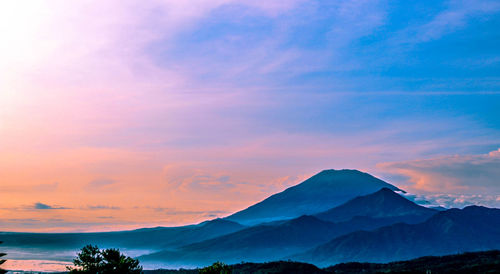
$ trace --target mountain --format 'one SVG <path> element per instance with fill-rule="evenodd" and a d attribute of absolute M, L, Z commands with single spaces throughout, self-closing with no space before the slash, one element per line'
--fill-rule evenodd
<path fill-rule="evenodd" d="M 179 265 L 196 267 L 205 265 L 215 261 L 223 261 L 227 263 L 235 263 L 243 261 L 247 261 L 260 262 L 279 259 L 285 254 L 291 254 L 305 250 L 327 241 L 333 237 L 338 236 L 339 231 L 335 228 L 335 224 L 323 221 L 311 216 L 304 216 L 281 223 L 275 224 L 267 224 L 251 227 L 223 236 L 184 246 L 174 251 L 169 249 L 141 257 L 140 258 L 141 262 L 167 262 L 172 266 Z"/>
<path fill-rule="evenodd" d="M 362 216 L 376 218 L 401 217 L 401 221 L 408 223 L 418 223 L 424 221 L 436 213 L 438 211 L 418 205 L 387 188 L 383 188 L 378 191 L 368 195 L 355 198 L 339 206 L 315 215 L 318 218 L 326 221 L 337 222 L 347 221 L 351 219 L 355 216 Z"/>
<path fill-rule="evenodd" d="M 487 250 L 500 248 L 500 209 L 493 209 L 476 206 L 470 206 L 463 209 L 452 209 L 438 213 L 423 223 L 417 224 L 396 224 L 371 231 L 360 231 L 341 236 L 325 244 L 319 246 L 307 252 L 291 257 L 291 258 L 324 266 L 342 262 L 358 261 L 369 262 L 386 262 L 416 258 L 421 256 L 453 254 L 458 252 Z"/>
<path fill-rule="evenodd" d="M 241 211 L 225 218 L 243 224 L 250 225 L 283 219 L 290 219 L 304 215 L 312 215 L 330 209 L 358 196 L 373 193 L 385 187 L 395 191 L 400 189 L 368 174 L 355 170 L 330 170 L 325 170 L 315 175 L 303 182 L 295 186 L 291 187 Z"/>
<path fill-rule="evenodd" d="M 245 226 L 235 222 L 218 218 L 213 220 L 203 222 L 199 224 L 179 227 L 168 227 L 150 228 L 121 232 L 112 232 L 107 235 L 104 235 L 109 244 L 117 244 L 121 246 L 128 247 L 163 248 L 167 247 L 172 248 L 217 237 L 237 231 L 245 228 Z"/>
<path fill-rule="evenodd" d="M 9 250 L 9 255 L 11 259 L 42 259 L 65 260 L 72 259 L 75 251 L 88 244 L 92 244 L 104 248 L 119 248 L 128 250 L 132 250 L 137 254 L 143 254 L 165 249 L 178 247 L 231 233 L 245 228 L 244 226 L 232 221 L 220 219 L 215 219 L 195 225 L 191 225 L 178 227 L 168 227 L 146 228 L 128 231 L 107 232 L 95 233 L 22 233 L 0 232 L 0 237 L 4 242 L 3 246 Z"/>
<path fill-rule="evenodd" d="M 334 223 L 326 222 L 312 216 L 305 215 L 282 223 L 273 223 L 254 226 L 223 236 L 184 246 L 176 250 L 168 249 L 139 257 L 142 263 L 155 263 L 168 262 L 170 267 L 188 266 L 199 267 L 215 261 L 223 261 L 227 263 L 235 263 L 243 261 L 262 262 L 281 259 L 286 256 L 302 252 L 321 244 L 325 243 L 336 237 L 360 230 L 371 230 L 401 222 L 401 217 L 376 218 L 357 216 L 346 222 Z"/>
<path fill-rule="evenodd" d="M 176 251 L 168 250 L 142 257 L 140 260 L 176 262 L 180 264 L 185 263 L 192 266 L 201 266 L 212 261 L 221 260 L 227 263 L 233 263 L 245 261 L 261 262 L 280 259 L 284 256 L 303 251 L 328 241 L 336 237 L 360 230 L 371 230 L 401 222 L 413 223 L 426 220 L 438 211 L 419 206 L 385 187 L 375 193 L 355 198 L 335 208 L 317 215 L 327 217 L 338 222 L 334 223 L 305 215 L 288 221 L 268 223 L 251 227 L 229 234 L 198 243 L 185 246 Z"/>

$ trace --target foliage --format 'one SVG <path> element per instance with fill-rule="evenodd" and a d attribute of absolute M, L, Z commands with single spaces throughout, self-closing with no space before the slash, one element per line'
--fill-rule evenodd
<path fill-rule="evenodd" d="M 199 269 L 199 273 L 202 274 L 228 274 L 232 273 L 231 268 L 231 267 L 221 262 L 216 262 L 209 266 Z"/>
<path fill-rule="evenodd" d="M 144 271 L 145 274 L 180 274 L 213 273 L 254 274 L 272 273 L 275 274 L 281 273 L 308 274 L 325 274 L 329 273 L 342 274 L 353 274 L 357 273 L 362 274 L 391 273 L 430 273 L 434 274 L 449 273 L 461 274 L 480 273 L 500 273 L 500 251 L 496 250 L 490 251 L 472 252 L 454 255 L 442 256 L 429 256 L 406 261 L 401 261 L 382 264 L 380 263 L 342 263 L 337 265 L 322 269 L 310 264 L 290 261 L 284 261 L 261 263 L 242 263 L 229 266 L 219 263 L 213 265 L 199 270 L 158 270 Z M 220 266 L 224 265 L 228 272 L 220 272 Z"/>
<path fill-rule="evenodd" d="M 3 257 L 8 254 L 4 253 L 1 253 L 0 251 L 0 266 L 1 265 L 7 261 L 5 259 L 1 259 Z M 7 272 L 7 271 L 0 268 L 0 274 L 3 274 Z M 0 240 L 0 244 L 2 243 Z"/>
<path fill-rule="evenodd" d="M 275 262 L 257 263 L 243 263 L 232 265 L 233 270 L 233 274 L 247 274 L 251 273 L 254 274 L 275 273 L 273 274 L 282 273 L 307 274 L 325 274 L 325 271 L 311 264 L 298 262 L 288 261 L 273 261 Z"/>
<path fill-rule="evenodd" d="M 461 274 L 478 273 L 500 273 L 500 251 L 496 250 L 491 251 L 477 252 L 472 252 L 454 255 L 440 256 L 428 256 L 406 261 L 393 262 L 384 264 L 370 263 L 344 263 L 333 266 L 326 269 L 329 273 L 363 273 L 365 274 L 376 273 L 453 273 Z"/>
<path fill-rule="evenodd" d="M 101 274 L 138 274 L 142 273 L 142 268 L 139 264 L 138 260 L 126 256 L 120 253 L 119 249 L 108 249 L 100 250 L 97 246 L 87 245 L 81 249 L 81 251 L 73 261 L 76 268 L 68 268 L 70 273 Z"/>

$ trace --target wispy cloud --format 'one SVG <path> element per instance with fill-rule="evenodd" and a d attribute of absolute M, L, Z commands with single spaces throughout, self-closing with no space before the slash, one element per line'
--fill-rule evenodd
<path fill-rule="evenodd" d="M 49 191 L 54 191 L 59 187 L 59 183 L 57 182 L 53 182 L 55 183 L 47 184 L 40 184 L 33 187 L 33 190 L 36 191 L 42 191 L 40 192 Z"/>
<path fill-rule="evenodd" d="M 36 202 L 32 207 L 32 209 L 41 210 L 52 210 L 67 209 L 71 209 L 66 207 L 54 206 L 50 205 L 39 202 Z"/>
<path fill-rule="evenodd" d="M 479 1 L 463 0 L 457 1 L 449 1 L 448 8 L 445 10 L 439 13 L 430 21 L 420 27 L 416 35 L 417 41 L 424 42 L 437 39 L 459 28 L 465 27 L 469 20 L 472 20 L 476 17 L 484 17 L 497 12 L 500 10 L 500 5 L 497 1 L 481 0 Z"/>
<path fill-rule="evenodd" d="M 86 207 L 83 209 L 94 210 L 119 210 L 122 208 L 120 207 L 115 206 L 99 205 L 90 205 Z"/>
<path fill-rule="evenodd" d="M 93 191 L 101 190 L 106 189 L 111 186 L 116 184 L 118 182 L 112 179 L 96 179 L 87 184 L 85 188 L 88 190 Z"/>
<path fill-rule="evenodd" d="M 116 183 L 116 181 L 111 179 L 98 179 L 93 181 L 88 184 L 89 187 L 100 187 L 112 185 Z"/>
<path fill-rule="evenodd" d="M 500 194 L 500 185 L 498 179 L 500 176 L 500 150 L 496 150 L 487 154 L 471 155 L 453 155 L 427 159 L 398 162 L 392 162 L 379 164 L 378 168 L 388 172 L 406 176 L 408 178 L 408 182 L 406 186 L 412 190 L 443 193 L 462 194 Z"/>
<path fill-rule="evenodd" d="M 202 210 L 198 211 L 186 210 L 171 208 L 167 208 L 157 207 L 159 208 L 154 208 L 155 211 L 161 212 L 168 215 L 190 215 L 211 216 L 219 216 L 228 214 L 230 212 L 223 210 L 214 210 L 204 211 Z"/>
<path fill-rule="evenodd" d="M 461 208 L 472 205 L 477 205 L 494 208 L 500 208 L 500 194 L 495 195 L 489 194 L 422 194 L 409 194 L 404 196 L 414 201 L 418 204 L 429 207 L 459 208 Z"/>

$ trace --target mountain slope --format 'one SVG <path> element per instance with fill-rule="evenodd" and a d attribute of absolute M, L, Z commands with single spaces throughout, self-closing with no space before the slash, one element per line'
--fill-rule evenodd
<path fill-rule="evenodd" d="M 280 258 L 285 254 L 292 254 L 310 248 L 327 241 L 333 237 L 339 235 L 335 224 L 323 221 L 311 216 L 301 216 L 301 217 L 278 224 L 270 224 L 260 225 L 244 229 L 230 234 L 182 247 L 176 251 L 166 250 L 141 257 L 139 258 L 143 262 L 153 261 L 162 262 L 177 263 L 184 266 L 202 266 L 218 260 L 228 263 L 235 263 L 243 261 L 267 261 Z"/>
<path fill-rule="evenodd" d="M 363 216 L 375 218 L 400 217 L 404 217 L 408 223 L 417 223 L 425 220 L 436 213 L 438 211 L 421 206 L 420 206 L 387 188 L 382 188 L 382 189 L 374 193 L 364 196 L 357 197 L 339 206 L 315 215 L 318 218 L 326 221 L 335 222 L 340 222 L 349 220 L 356 216 Z"/>
<path fill-rule="evenodd" d="M 463 209 L 452 209 L 438 213 L 424 223 L 411 225 L 407 224 L 397 224 L 381 228 L 370 232 L 360 231 L 341 236 L 323 245 L 317 247 L 305 253 L 294 256 L 291 258 L 325 266 L 341 262 L 356 261 L 384 262 L 409 259 L 422 256 L 451 254 L 459 252 L 487 250 L 500 248 L 500 209 L 493 209 L 475 206 L 471 206 Z"/>
<path fill-rule="evenodd" d="M 179 227 L 167 227 L 147 228 L 129 231 L 108 232 L 96 233 L 22 233 L 0 232 L 0 237 L 4 242 L 3 246 L 16 252 L 9 252 L 10 259 L 51 259 L 66 260 L 73 258 L 73 252 L 88 244 L 93 244 L 103 248 L 116 248 L 137 250 L 139 254 L 149 253 L 153 250 L 162 250 L 168 248 L 173 248 L 213 238 L 240 230 L 245 227 L 232 221 L 220 219 L 216 219 L 198 224 Z"/>
<path fill-rule="evenodd" d="M 177 250 L 168 249 L 140 257 L 141 263 L 158 262 L 174 263 L 167 267 L 185 266 L 199 267 L 218 260 L 228 263 L 235 263 L 243 261 L 262 262 L 281 259 L 285 256 L 303 252 L 320 244 L 327 242 L 336 237 L 361 230 L 371 230 L 401 222 L 401 217 L 374 218 L 359 216 L 345 222 L 335 223 L 325 222 L 311 216 L 303 216 L 275 225 L 269 224 L 259 225 L 219 237 L 182 247 Z"/>
<path fill-rule="evenodd" d="M 228 219 L 243 224 L 251 225 L 271 221 L 283 219 L 289 219 L 304 215 L 309 215 L 318 213 L 329 209 L 339 205 L 355 197 L 375 192 L 384 187 L 394 190 L 399 190 L 398 188 L 368 174 L 355 170 L 324 170 L 298 185 L 291 187 L 241 211 L 226 218 Z"/>
<path fill-rule="evenodd" d="M 326 216 L 334 217 L 341 222 L 334 223 L 323 221 L 312 216 L 305 215 L 288 221 L 268 223 L 247 228 L 240 231 L 183 247 L 176 251 L 169 250 L 142 257 L 142 261 L 164 261 L 181 263 L 186 263 L 193 266 L 201 266 L 215 260 L 222 260 L 228 263 L 233 263 L 243 261 L 261 262 L 279 259 L 288 254 L 299 252 L 326 242 L 338 236 L 361 230 L 371 230 L 400 222 L 407 221 L 411 222 L 424 221 L 437 212 L 417 205 L 388 189 L 384 188 L 375 193 L 353 199 L 340 206 L 326 212 Z M 377 210 L 384 210 L 383 214 Z M 328 215 L 336 212 L 336 215 Z"/>

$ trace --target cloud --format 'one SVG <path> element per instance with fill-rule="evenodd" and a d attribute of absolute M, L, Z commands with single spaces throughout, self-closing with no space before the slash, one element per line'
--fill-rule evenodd
<path fill-rule="evenodd" d="M 99 189 L 106 188 L 117 183 L 115 180 L 111 179 L 96 179 L 87 184 L 86 189 L 90 190 L 94 190 Z"/>
<path fill-rule="evenodd" d="M 168 165 L 163 168 L 166 175 L 166 179 L 170 188 L 187 191 L 195 189 L 206 191 L 215 192 L 224 191 L 235 187 L 235 183 L 231 180 L 231 176 L 217 172 L 211 172 L 203 168 L 197 168 L 185 166 L 185 165 L 174 164 L 172 165 Z"/>
<path fill-rule="evenodd" d="M 66 207 L 53 206 L 39 202 L 36 202 L 32 207 L 33 209 L 40 210 L 47 210 L 70 209 Z"/>
<path fill-rule="evenodd" d="M 473 0 L 466 0 L 464 1 L 450 1 L 449 7 L 435 16 L 431 21 L 421 26 L 419 31 L 416 36 L 416 39 L 421 42 L 425 42 L 437 39 L 444 35 L 464 26 L 471 19 L 475 17 L 483 17 L 489 14 L 494 13 L 500 10 L 500 3 L 497 1 L 479 0 L 481 1 Z"/>
<path fill-rule="evenodd" d="M 470 23 L 476 23 L 478 17 L 482 20 L 488 20 L 489 15 L 497 13 L 500 9 L 500 5 L 498 1 L 484 0 L 459 0 L 457 1 L 451 0 L 446 2 L 443 9 L 439 4 L 437 10 L 433 10 L 437 7 L 429 5 L 426 16 L 414 17 L 404 25 L 405 27 L 396 31 L 394 35 L 387 40 L 391 43 L 407 46 L 430 42 L 439 40 L 448 35 L 460 30 L 466 29 Z"/>
<path fill-rule="evenodd" d="M 96 218 L 101 219 L 113 219 L 116 217 L 110 216 L 99 216 Z"/>
<path fill-rule="evenodd" d="M 382 170 L 395 174 L 404 176 L 408 178 L 408 185 L 402 187 L 406 187 L 410 190 L 430 192 L 458 194 L 500 194 L 500 149 L 485 154 L 471 155 L 453 155 L 427 159 L 398 162 L 391 162 L 378 164 L 377 167 Z"/>
<path fill-rule="evenodd" d="M 460 208 L 472 205 L 478 205 L 493 208 L 500 208 L 500 195 L 475 194 L 420 194 L 400 193 L 410 200 L 420 205 L 428 207 Z"/>
<path fill-rule="evenodd" d="M 158 207 L 153 209 L 155 210 L 155 211 L 164 213 L 168 215 L 193 215 L 212 216 L 218 216 L 229 213 L 228 211 L 222 210 L 185 210 L 173 208 L 166 208 Z"/>
<path fill-rule="evenodd" d="M 98 205 L 90 205 L 86 207 L 83 209 L 94 210 L 118 210 L 122 208 L 120 207 L 114 206 Z"/>
<path fill-rule="evenodd" d="M 59 187 L 59 183 L 57 182 L 53 182 L 55 183 L 47 184 L 40 184 L 33 187 L 33 190 L 36 191 L 47 191 L 49 192 L 54 191 Z"/>

